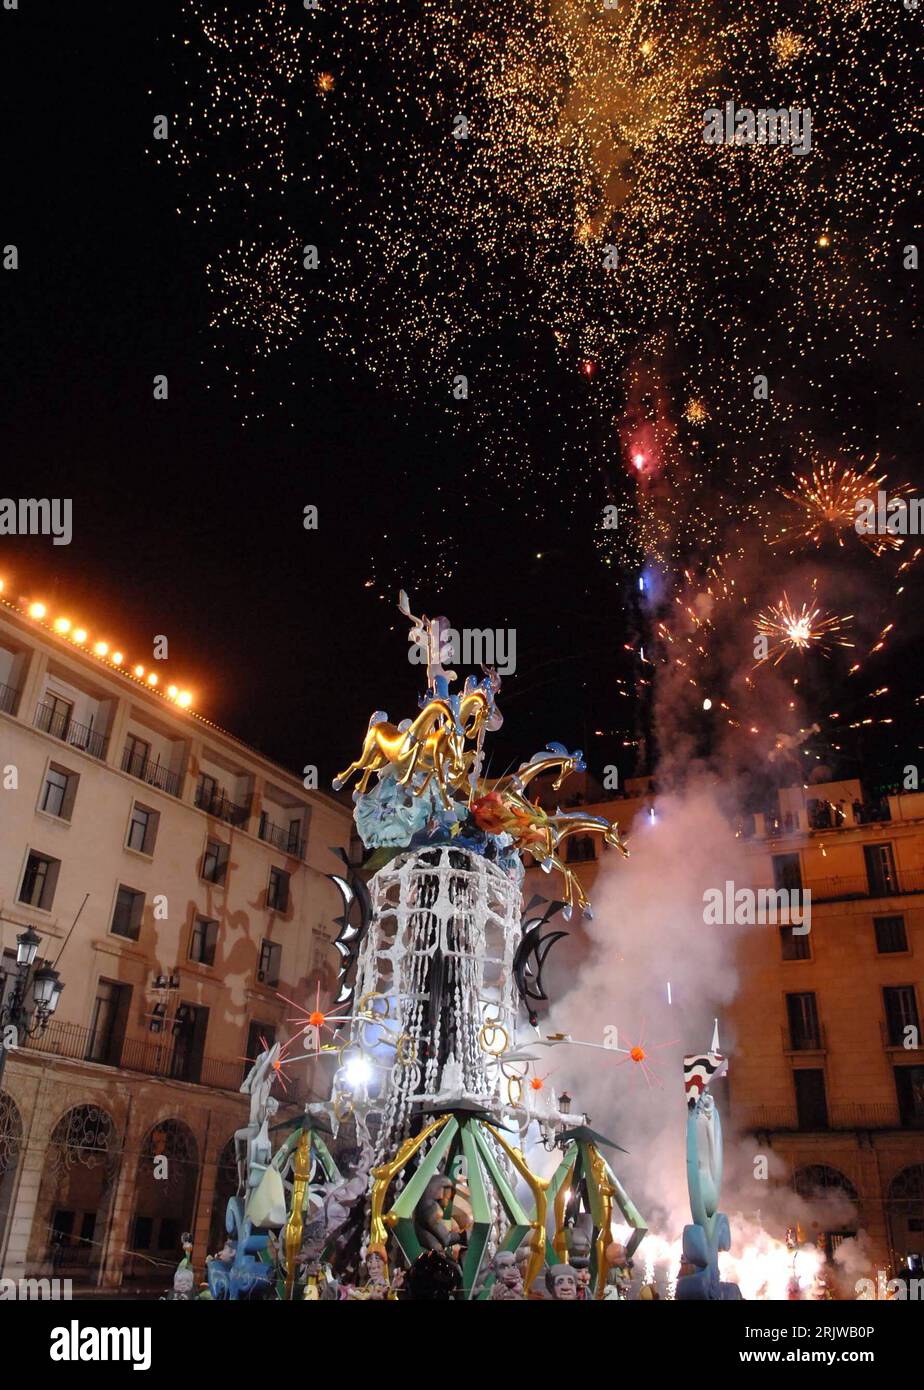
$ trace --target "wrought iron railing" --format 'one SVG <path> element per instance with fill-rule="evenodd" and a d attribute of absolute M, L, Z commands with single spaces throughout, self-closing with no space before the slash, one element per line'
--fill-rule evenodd
<path fill-rule="evenodd" d="M 0 712 L 10 714 L 14 714 L 20 693 L 20 690 L 0 683 Z"/>
<path fill-rule="evenodd" d="M 29 1050 L 94 1064 L 115 1066 L 122 1070 L 193 1083 L 215 1089 L 238 1091 L 241 1079 L 240 1062 L 206 1057 L 198 1064 L 188 1064 L 183 1054 L 176 1051 L 174 1038 L 168 1032 L 151 1040 L 123 1039 L 102 1040 L 89 1029 L 59 1020 L 52 1020 L 45 1032 L 23 1039 L 23 1043 Z"/>
<path fill-rule="evenodd" d="M 150 785 L 166 792 L 175 797 L 180 797 L 182 781 L 180 775 L 159 762 L 132 751 L 131 746 L 127 744 L 123 753 L 122 770 Z"/>
<path fill-rule="evenodd" d="M 249 805 L 236 804 L 229 799 L 223 789 L 214 789 L 200 779 L 196 788 L 194 804 L 208 814 L 238 827 L 246 825 L 250 815 Z"/>
<path fill-rule="evenodd" d="M 924 870 L 897 870 L 886 878 L 870 879 L 868 875 L 825 878 L 810 883 L 813 901 L 828 901 L 862 897 L 879 898 L 924 892 Z"/>
<path fill-rule="evenodd" d="M 305 842 L 298 833 L 277 824 L 261 815 L 258 831 L 259 838 L 286 853 L 304 860 L 305 850 Z"/>
<path fill-rule="evenodd" d="M 108 737 L 90 728 L 74 722 L 67 712 L 57 710 L 51 705 L 40 703 L 37 707 L 34 726 L 47 734 L 100 760 L 105 759 L 108 742 Z"/>
<path fill-rule="evenodd" d="M 829 1106 L 826 1129 L 893 1129 L 903 1127 L 897 1104 L 887 1103 L 847 1103 Z M 800 1126 L 796 1107 L 761 1107 L 735 1108 L 734 1117 L 737 1124 L 749 1131 L 762 1131 L 812 1129 L 820 1127 L 816 1125 Z"/>
<path fill-rule="evenodd" d="M 862 898 L 886 898 L 904 895 L 924 893 L 924 870 L 911 870 L 901 869 L 893 872 L 886 878 L 871 880 L 868 875 L 838 876 L 814 879 L 785 885 L 786 890 L 800 892 L 810 890 L 812 903 L 848 900 Z M 764 890 L 773 892 L 779 890 L 765 884 L 759 886 Z"/>

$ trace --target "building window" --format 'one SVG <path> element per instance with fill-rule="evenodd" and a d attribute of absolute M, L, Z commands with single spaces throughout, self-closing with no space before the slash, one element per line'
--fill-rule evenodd
<path fill-rule="evenodd" d="M 904 1046 L 908 1028 L 914 1028 L 913 1041 L 916 1046 L 920 1045 L 919 1019 L 914 986 L 910 985 L 883 987 L 883 994 L 888 1042 L 890 1046 Z"/>
<path fill-rule="evenodd" d="M 206 881 L 216 884 L 224 884 L 228 860 L 229 848 L 228 844 L 208 839 L 202 863 L 201 878 Z"/>
<path fill-rule="evenodd" d="M 595 843 L 591 836 L 569 838 L 567 859 L 568 863 L 577 862 L 587 862 L 595 860 L 596 856 Z"/>
<path fill-rule="evenodd" d="M 894 1069 L 899 1111 L 902 1125 L 915 1128 L 924 1128 L 924 1066 L 901 1066 Z"/>
<path fill-rule="evenodd" d="M 215 804 L 219 799 L 219 792 L 217 779 L 207 773 L 200 773 L 197 783 L 195 798 L 196 806 L 210 813 Z"/>
<path fill-rule="evenodd" d="M 898 953 L 907 952 L 908 946 L 904 919 L 902 915 L 874 917 L 874 924 L 877 953 Z"/>
<path fill-rule="evenodd" d="M 790 1040 L 790 1045 L 793 1050 L 818 1050 L 821 1046 L 821 1032 L 818 1019 L 816 996 L 813 992 L 787 994 L 786 998 Z"/>
<path fill-rule="evenodd" d="M 252 1020 L 249 1025 L 245 1058 L 242 1079 L 245 1079 L 255 1061 L 262 1051 L 270 1049 L 274 1044 L 276 1036 L 276 1029 L 274 1025 Z"/>
<path fill-rule="evenodd" d="M 71 818 L 79 776 L 56 764 L 50 764 L 45 776 L 40 799 L 40 810 L 58 818 L 70 821 Z"/>
<path fill-rule="evenodd" d="M 135 1218 L 131 1246 L 133 1250 L 141 1252 L 151 1249 L 153 1230 L 153 1220 L 150 1216 L 138 1215 Z"/>
<path fill-rule="evenodd" d="M 73 712 L 73 704 L 65 699 L 46 691 L 44 698 L 44 722 L 47 726 L 44 730 L 62 741 L 66 740 Z"/>
<path fill-rule="evenodd" d="M 123 770 L 130 772 L 134 775 L 138 775 L 146 766 L 150 758 L 151 746 L 148 742 L 130 733 L 126 737 L 126 742 L 123 757 Z"/>
<path fill-rule="evenodd" d="M 828 1129 L 828 1120 L 824 1073 L 822 1069 L 799 1069 L 794 1070 L 794 1081 L 799 1129 L 812 1131 Z"/>
<path fill-rule="evenodd" d="M 119 1066 L 132 990 L 131 986 L 101 978 L 98 983 L 91 1024 L 86 1060 L 114 1066 Z"/>
<path fill-rule="evenodd" d="M 133 806 L 129 826 L 126 847 L 148 856 L 153 855 L 159 821 L 159 813 L 136 802 Z"/>
<path fill-rule="evenodd" d="M 892 843 L 864 845 L 864 852 L 869 892 L 871 896 L 878 897 L 893 895 L 899 891 Z"/>
<path fill-rule="evenodd" d="M 289 821 L 288 838 L 288 848 L 290 853 L 299 854 L 301 845 L 301 822 L 300 818 L 294 818 Z"/>
<path fill-rule="evenodd" d="M 774 879 L 775 890 L 802 891 L 802 880 L 800 860 L 800 855 L 796 854 L 781 854 L 772 856 Z"/>
<path fill-rule="evenodd" d="M 809 932 L 803 932 L 795 933 L 792 926 L 781 926 L 780 931 L 781 953 L 783 961 L 810 959 Z"/>
<path fill-rule="evenodd" d="M 286 911 L 289 903 L 289 887 L 290 875 L 284 871 L 275 867 L 271 867 L 267 892 L 267 908 L 278 911 Z"/>
<path fill-rule="evenodd" d="M 271 987 L 275 987 L 279 985 L 281 962 L 281 944 L 264 939 L 262 942 L 258 964 L 257 978 L 259 982 Z"/>
<path fill-rule="evenodd" d="M 139 937 L 145 898 L 145 893 L 120 885 L 118 891 L 111 927 L 111 933 L 136 941 Z"/>
<path fill-rule="evenodd" d="M 174 1047 L 171 1065 L 171 1075 L 173 1079 L 197 1084 L 201 1076 L 209 1014 L 207 1007 L 181 1003 L 177 1011 L 173 1027 Z"/>
<path fill-rule="evenodd" d="M 208 966 L 214 965 L 219 926 L 218 921 L 197 916 L 194 921 L 191 935 L 189 951 L 189 959 Z"/>
<path fill-rule="evenodd" d="M 53 902 L 60 866 L 59 860 L 30 851 L 18 896 L 18 902 L 49 912 Z"/>

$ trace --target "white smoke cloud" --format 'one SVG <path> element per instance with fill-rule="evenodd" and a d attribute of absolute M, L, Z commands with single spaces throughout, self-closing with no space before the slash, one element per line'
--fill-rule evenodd
<path fill-rule="evenodd" d="M 732 945 L 740 927 L 703 924 L 703 893 L 727 881 L 748 882 L 743 850 L 719 807 L 715 787 L 706 776 L 685 791 L 657 797 L 653 820 L 639 817 L 632 829 L 629 860 L 608 857 L 593 889 L 594 918 L 551 955 L 548 972 L 552 1005 L 546 1031 L 562 1031 L 589 1042 L 604 1043 L 607 1029 L 617 1028 L 620 1047 L 641 1044 L 646 1053 L 644 1068 L 620 1054 L 561 1047 L 549 1053 L 550 1084 L 573 1093 L 575 1110 L 587 1111 L 593 1127 L 630 1152 L 613 1155 L 614 1166 L 648 1221 L 657 1213 L 661 1229 L 678 1232 L 689 1217 L 685 1173 L 685 1104 L 681 1057 L 710 1046 L 715 1016 L 719 1018 L 721 1046 L 728 1051 L 733 1040 L 722 1016 L 739 983 Z M 726 1083 L 714 1082 L 717 1094 Z"/>

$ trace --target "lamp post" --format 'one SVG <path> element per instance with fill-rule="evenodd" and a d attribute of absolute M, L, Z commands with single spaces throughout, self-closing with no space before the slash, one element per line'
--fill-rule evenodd
<path fill-rule="evenodd" d="M 0 969 L 0 1076 L 1 1083 L 8 1051 L 19 1046 L 21 1037 L 44 1033 L 57 1006 L 63 986 L 55 969 L 45 960 L 34 969 L 41 938 L 33 928 L 27 927 L 17 938 L 17 968 L 9 998 L 5 997 L 9 972 Z"/>

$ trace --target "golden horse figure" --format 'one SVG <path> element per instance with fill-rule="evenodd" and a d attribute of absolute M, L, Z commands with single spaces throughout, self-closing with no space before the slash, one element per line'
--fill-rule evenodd
<path fill-rule="evenodd" d="M 491 701 L 480 687 L 461 696 L 457 714 L 447 700 L 431 699 L 418 716 L 403 729 L 376 714 L 372 716 L 360 755 L 333 780 L 334 789 L 340 789 L 357 771 L 363 774 L 357 785 L 360 794 L 367 792 L 371 775 L 390 766 L 397 771 L 399 785 L 408 786 L 418 771 L 424 772 L 424 779 L 411 790 L 419 796 L 435 777 L 443 804 L 448 808 L 451 804 L 450 792 L 463 786 L 475 763 L 477 751 L 465 749 L 465 741 L 476 739 L 493 712 Z"/>
<path fill-rule="evenodd" d="M 419 795 L 435 775 L 445 804 L 446 798 L 447 762 L 455 771 L 461 763 L 464 740 L 448 701 L 438 699 L 429 701 L 420 714 L 403 729 L 375 713 L 370 720 L 362 750 L 356 760 L 334 778 L 333 787 L 340 790 L 357 771 L 363 773 L 357 788 L 360 794 L 366 793 L 372 773 L 390 766 L 396 770 L 400 785 L 407 785 L 417 770 L 423 770 L 428 774 L 421 785 L 413 789 Z"/>
<path fill-rule="evenodd" d="M 559 774 L 552 784 L 553 790 L 559 790 L 565 777 L 583 764 L 580 753 L 568 754 L 563 750 L 551 750 L 547 756 L 540 756 L 525 764 L 511 777 L 503 778 L 488 792 L 483 785 L 479 788 L 481 795 L 472 802 L 476 822 L 492 833 L 507 832 L 519 849 L 529 852 L 545 871 L 556 868 L 562 876 L 566 918 L 570 916 L 576 903 L 585 914 L 589 909 L 589 902 L 579 878 L 562 859 L 559 850 L 565 840 L 577 835 L 601 835 L 605 844 L 618 848 L 625 858 L 630 853 L 620 837 L 618 823 L 588 815 L 559 813 L 550 815 L 523 794 L 526 784 L 537 776 L 558 766 Z"/>
<path fill-rule="evenodd" d="M 566 918 L 570 916 L 576 901 L 582 912 L 589 915 L 589 902 L 579 878 L 563 861 L 559 853 L 562 843 L 571 836 L 592 834 L 601 835 L 605 844 L 617 848 L 626 859 L 630 852 L 620 837 L 618 822 L 609 823 L 601 818 L 590 816 L 561 816 L 550 817 L 548 825 L 549 846 L 547 855 L 543 861 L 540 851 L 531 851 L 545 870 L 556 868 L 561 873 L 565 888 Z"/>

